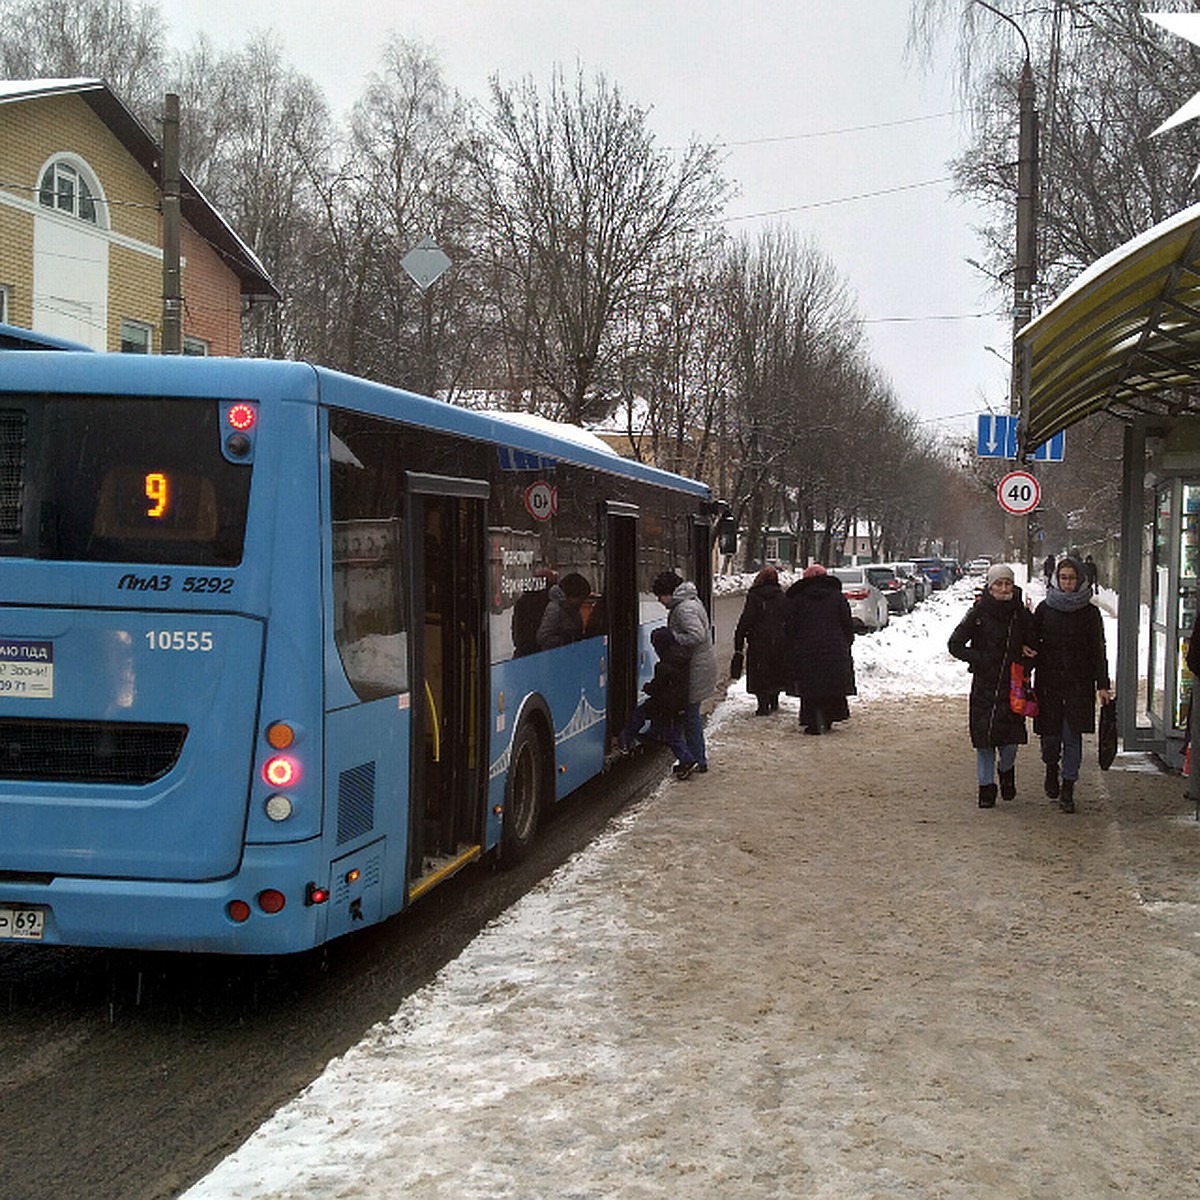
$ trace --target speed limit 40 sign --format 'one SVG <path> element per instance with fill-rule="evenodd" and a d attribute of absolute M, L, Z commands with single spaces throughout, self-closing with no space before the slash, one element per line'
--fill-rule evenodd
<path fill-rule="evenodd" d="M 1035 510 L 1040 502 L 1040 487 L 1035 476 L 1027 471 L 1014 471 L 1005 475 L 998 484 L 997 493 L 1000 505 L 1007 512 L 1014 515 L 1025 515 Z"/>

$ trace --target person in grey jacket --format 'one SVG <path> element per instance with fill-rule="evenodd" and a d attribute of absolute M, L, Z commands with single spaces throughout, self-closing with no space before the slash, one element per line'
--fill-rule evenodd
<path fill-rule="evenodd" d="M 689 651 L 689 700 L 684 719 L 684 736 L 696 764 L 695 770 L 700 773 L 708 771 L 701 707 L 702 702 L 712 694 L 717 682 L 717 662 L 708 614 L 693 583 L 684 581 L 676 572 L 664 571 L 657 576 L 652 585 L 655 594 L 668 611 L 667 627 L 676 643 Z"/>

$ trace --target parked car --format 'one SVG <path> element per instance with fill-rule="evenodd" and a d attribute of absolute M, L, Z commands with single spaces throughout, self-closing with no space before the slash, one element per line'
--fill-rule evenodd
<path fill-rule="evenodd" d="M 968 575 L 973 576 L 986 575 L 992 564 L 991 559 L 985 556 L 980 556 L 971 560 L 968 564 L 966 570 Z"/>
<path fill-rule="evenodd" d="M 870 582 L 882 592 L 888 605 L 889 611 L 904 614 L 910 613 L 915 605 L 915 591 L 911 579 L 902 579 L 891 565 L 877 564 L 867 564 L 865 569 Z"/>
<path fill-rule="evenodd" d="M 936 557 L 922 557 L 914 560 L 916 564 L 929 578 L 934 590 L 942 590 L 948 587 L 953 581 L 951 574 L 943 559 Z"/>
<path fill-rule="evenodd" d="M 949 578 L 949 582 L 953 583 L 964 577 L 964 569 L 960 563 L 956 558 L 943 559 L 948 570 Z"/>
<path fill-rule="evenodd" d="M 924 574 L 914 562 L 898 562 L 890 564 L 899 577 L 911 579 L 914 590 L 914 602 L 919 603 L 925 600 L 932 590 L 932 585 L 927 575 Z"/>
<path fill-rule="evenodd" d="M 880 589 L 872 584 L 863 566 L 835 568 L 830 572 L 841 580 L 843 593 L 849 604 L 852 619 L 856 628 L 866 631 L 876 631 L 885 627 L 889 620 L 888 603 Z"/>

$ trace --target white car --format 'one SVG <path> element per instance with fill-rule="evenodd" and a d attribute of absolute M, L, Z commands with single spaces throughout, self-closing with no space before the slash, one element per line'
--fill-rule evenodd
<path fill-rule="evenodd" d="M 852 619 L 856 627 L 865 631 L 876 631 L 887 626 L 889 622 L 888 602 L 881 591 L 871 583 L 865 567 L 839 567 L 829 572 L 841 580 L 843 593 L 849 604 Z"/>

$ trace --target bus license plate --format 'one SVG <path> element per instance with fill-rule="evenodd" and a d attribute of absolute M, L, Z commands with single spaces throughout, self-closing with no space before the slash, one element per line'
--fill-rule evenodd
<path fill-rule="evenodd" d="M 38 909 L 10 907 L 0 905 L 0 940 L 41 940 L 44 932 L 44 910 Z"/>

